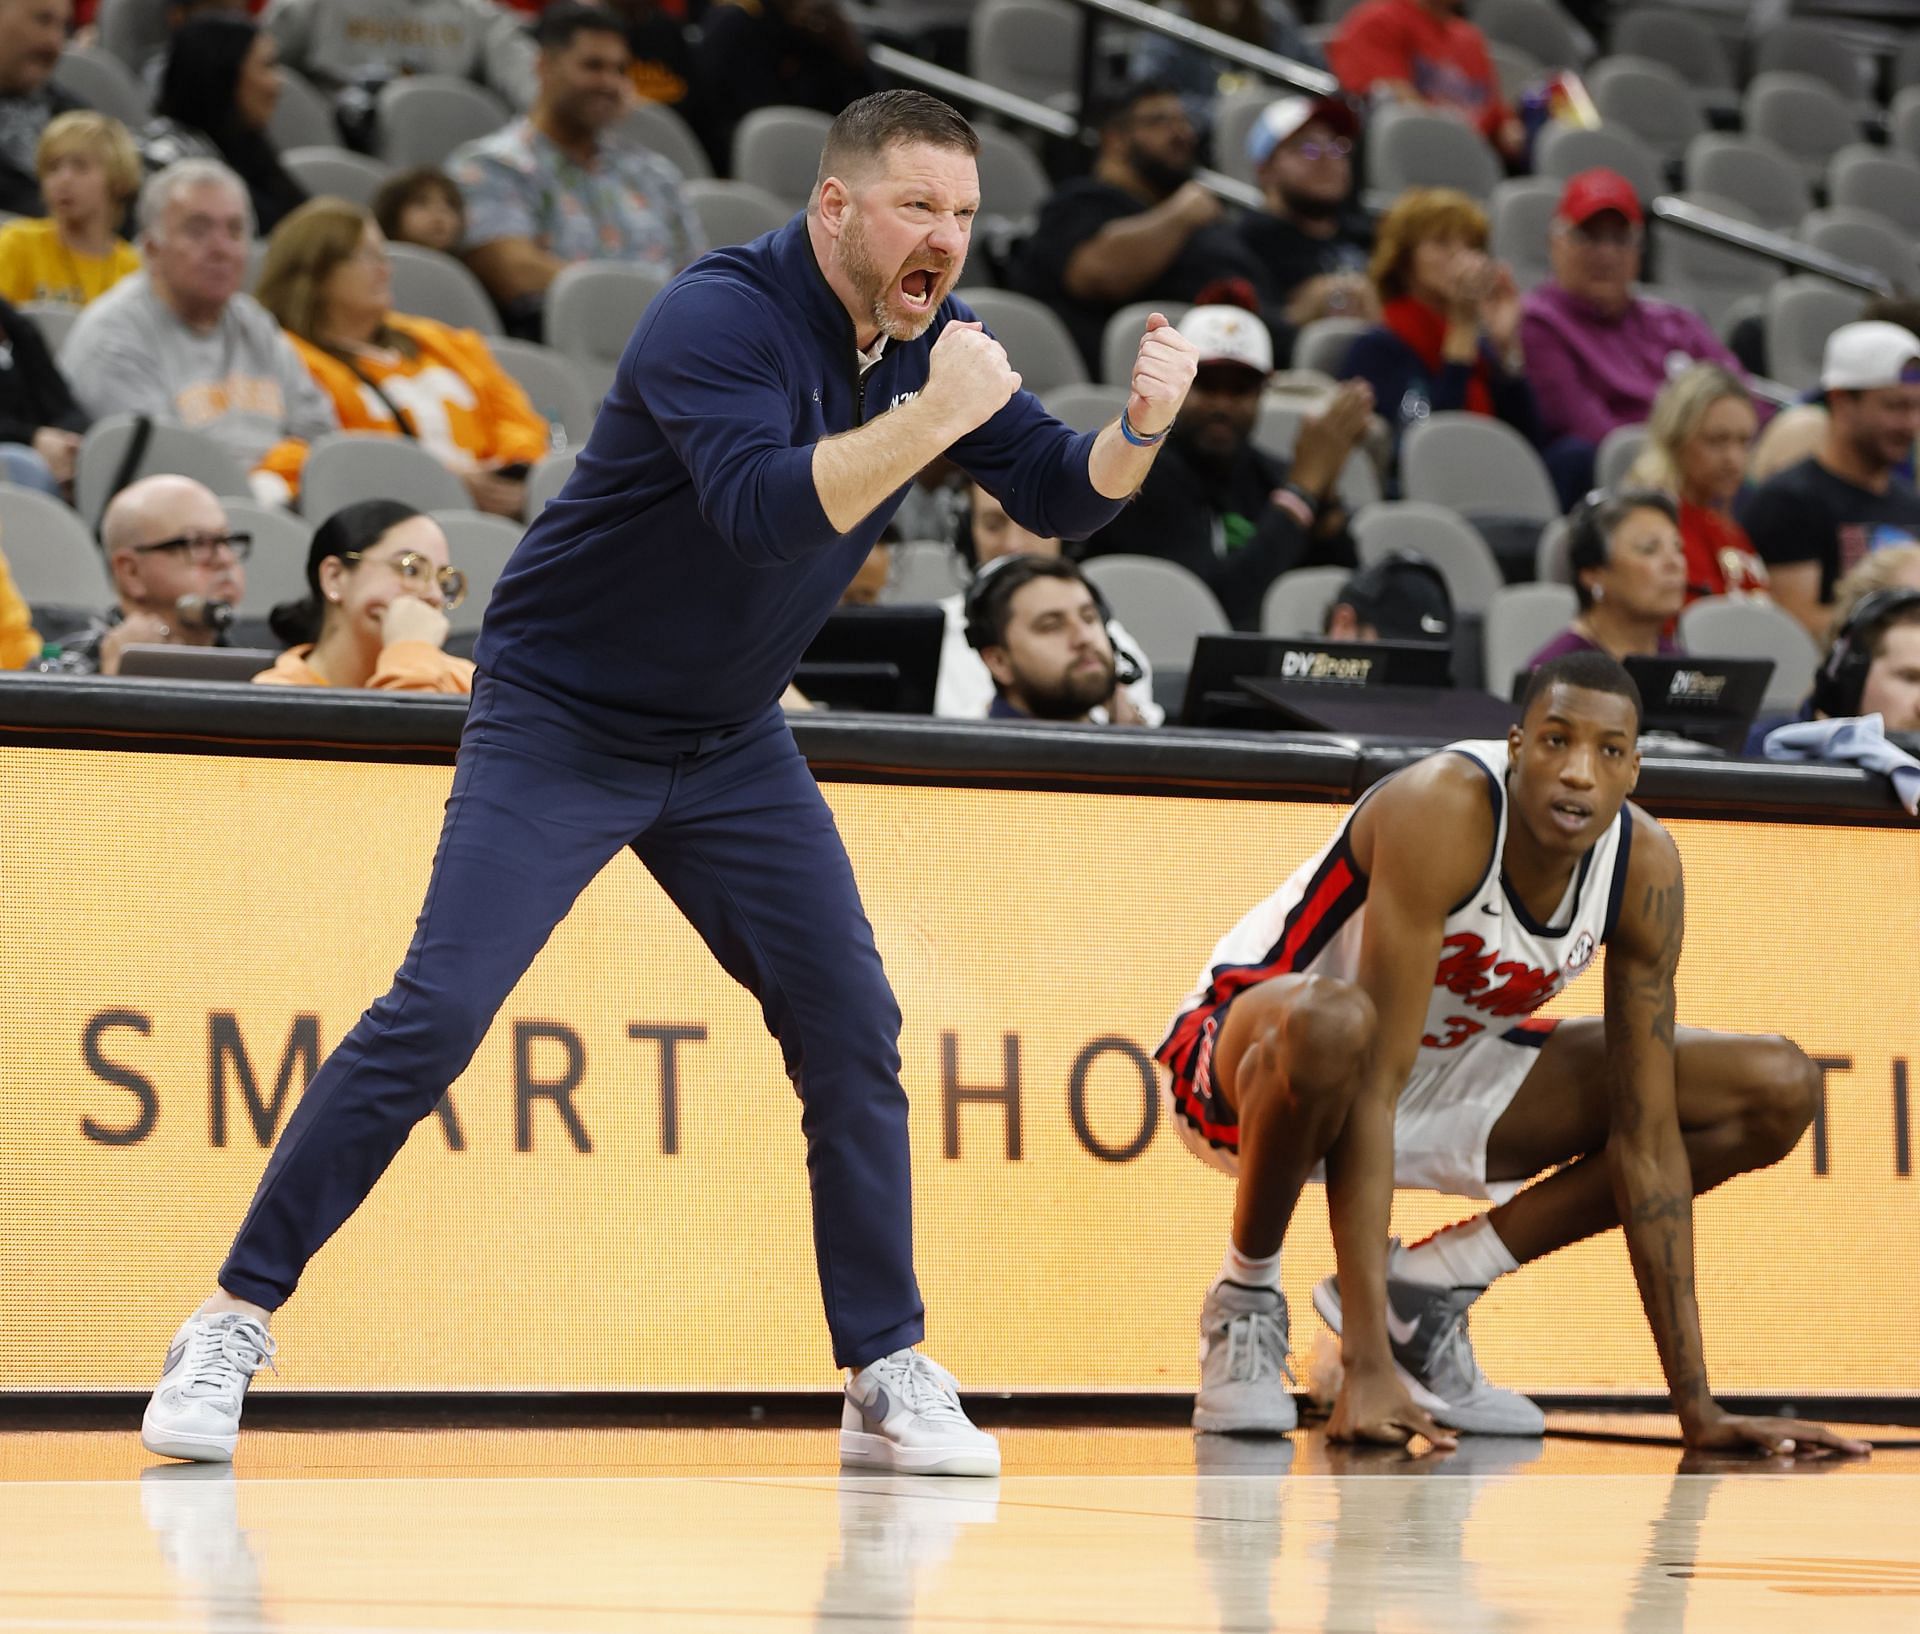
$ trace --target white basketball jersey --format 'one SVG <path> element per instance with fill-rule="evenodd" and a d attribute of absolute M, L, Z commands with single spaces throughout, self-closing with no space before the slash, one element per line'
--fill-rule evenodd
<path fill-rule="evenodd" d="M 1548 923 L 1538 922 L 1506 887 L 1501 865 L 1509 818 L 1505 786 L 1510 750 L 1503 740 L 1457 743 L 1440 752 L 1464 754 L 1484 771 L 1496 821 L 1491 859 L 1477 888 L 1448 914 L 1415 1072 L 1455 1063 L 1477 1043 L 1496 1038 L 1538 1043 L 1528 1018 L 1588 966 L 1616 920 L 1628 865 L 1631 817 L 1627 807 L 1580 862 L 1564 896 Z M 1358 804 L 1331 841 L 1223 937 L 1156 1054 L 1177 1077 L 1190 1076 L 1196 1053 L 1210 1041 L 1206 1023 L 1238 992 L 1277 975 L 1305 971 L 1351 981 L 1358 978 L 1368 884 L 1353 857 L 1349 832 Z"/>

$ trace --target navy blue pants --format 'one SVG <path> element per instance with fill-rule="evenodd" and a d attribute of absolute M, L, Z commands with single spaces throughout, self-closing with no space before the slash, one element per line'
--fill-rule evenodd
<path fill-rule="evenodd" d="M 912 1268 L 909 1125 L 896 1048 L 900 1018 L 834 821 L 777 707 L 752 725 L 703 740 L 689 753 L 643 752 L 597 739 L 574 717 L 523 689 L 477 676 L 430 884 L 411 946 L 389 992 L 368 1010 L 314 1077 L 277 1144 L 218 1280 L 230 1294 L 274 1309 L 291 1295 L 307 1262 L 365 1198 L 410 1133 L 467 1066 L 499 1008 L 586 885 L 628 845 L 729 972 L 756 996 L 802 1102 L 818 1270 L 836 1363 L 856 1368 L 921 1339 L 923 1310 Z"/>

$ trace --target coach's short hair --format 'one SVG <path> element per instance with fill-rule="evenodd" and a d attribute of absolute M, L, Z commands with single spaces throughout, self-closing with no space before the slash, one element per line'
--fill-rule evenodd
<path fill-rule="evenodd" d="M 898 145 L 921 144 L 979 155 L 980 138 L 965 117 L 941 99 L 914 89 L 896 89 L 868 95 L 850 104 L 835 119 L 825 140 L 810 209 L 818 207 L 819 185 L 832 175 L 844 180 L 871 168 L 888 150 Z"/>
<path fill-rule="evenodd" d="M 1600 650 L 1577 650 L 1547 661 L 1533 671 L 1519 707 L 1523 723 L 1536 702 L 1556 684 L 1615 695 L 1627 700 L 1633 707 L 1636 736 L 1644 716 L 1643 701 L 1637 684 L 1619 661 Z"/>

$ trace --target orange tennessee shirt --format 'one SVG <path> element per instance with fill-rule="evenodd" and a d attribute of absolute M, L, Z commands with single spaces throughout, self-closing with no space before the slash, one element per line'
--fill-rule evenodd
<path fill-rule="evenodd" d="M 471 694 L 475 666 L 471 661 L 447 654 L 437 647 L 422 641 L 399 641 L 383 647 L 374 671 L 365 685 L 370 689 L 460 695 Z M 314 645 L 301 644 L 282 652 L 272 667 L 253 676 L 254 684 L 294 686 L 326 686 L 330 684 L 307 662 Z"/>

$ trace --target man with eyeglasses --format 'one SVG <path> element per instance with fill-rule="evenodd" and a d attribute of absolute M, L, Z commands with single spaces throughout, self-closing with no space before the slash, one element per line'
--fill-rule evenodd
<path fill-rule="evenodd" d="M 245 595 L 245 562 L 251 546 L 250 535 L 232 532 L 219 499 L 199 482 L 179 475 L 153 475 L 128 486 L 110 502 L 102 522 L 102 542 L 117 593 L 117 604 L 82 631 L 58 639 L 63 652 L 85 668 L 106 675 L 118 674 L 123 651 L 130 645 L 224 646 L 227 640 L 221 610 L 235 608 Z"/>
<path fill-rule="evenodd" d="M 1646 422 L 1656 396 L 1669 379 L 1699 360 L 1718 363 L 1744 378 L 1739 362 L 1698 313 L 1633 294 L 1641 272 L 1644 215 L 1633 185 L 1617 171 L 1594 167 L 1567 181 L 1548 235 L 1552 278 L 1523 299 L 1522 344 L 1542 430 L 1547 440 L 1574 439 L 1597 446 L 1613 428 Z"/>

